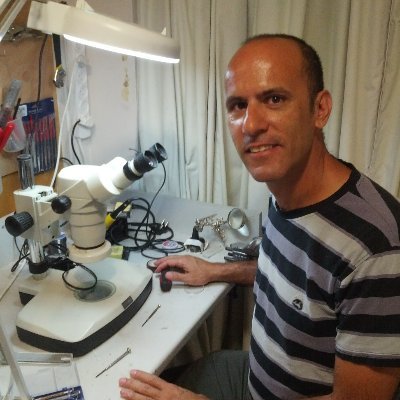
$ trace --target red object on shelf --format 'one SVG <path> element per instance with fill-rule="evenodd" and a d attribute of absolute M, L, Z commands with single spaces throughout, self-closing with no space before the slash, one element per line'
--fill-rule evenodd
<path fill-rule="evenodd" d="M 0 128 L 0 152 L 4 148 L 9 138 L 15 127 L 15 124 L 12 122 L 8 122 L 5 127 L 4 129 Z"/>

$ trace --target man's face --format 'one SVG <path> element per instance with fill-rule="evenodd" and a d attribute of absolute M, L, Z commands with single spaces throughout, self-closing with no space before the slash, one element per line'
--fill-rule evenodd
<path fill-rule="evenodd" d="M 281 38 L 250 42 L 238 51 L 229 65 L 225 80 L 226 100 L 228 123 L 236 149 L 245 165 L 255 180 L 268 183 L 288 183 L 297 179 L 309 165 L 309 159 L 317 132 L 322 128 L 317 120 L 315 111 L 311 109 L 310 96 L 307 79 L 302 67 L 302 59 L 300 50 L 295 43 Z"/>

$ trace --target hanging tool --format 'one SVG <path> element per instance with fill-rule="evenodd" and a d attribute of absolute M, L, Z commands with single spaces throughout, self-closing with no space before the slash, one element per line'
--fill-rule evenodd
<path fill-rule="evenodd" d="M 54 85 L 58 88 L 62 88 L 64 85 L 65 80 L 66 76 L 66 72 L 63 67 L 61 57 L 61 51 L 60 36 L 56 34 L 52 34 L 53 40 L 53 47 L 55 59 L 56 67 L 53 80 Z"/>
<path fill-rule="evenodd" d="M 10 122 L 7 123 L 4 129 L 0 127 L 0 151 L 4 148 L 11 134 L 15 128 L 15 124 L 10 121 Z"/>
<path fill-rule="evenodd" d="M 8 89 L 0 111 L 0 127 L 2 128 L 6 127 L 7 122 L 10 120 L 13 114 L 15 107 L 17 103 L 18 97 L 22 84 L 22 80 L 12 80 L 9 88 Z"/>

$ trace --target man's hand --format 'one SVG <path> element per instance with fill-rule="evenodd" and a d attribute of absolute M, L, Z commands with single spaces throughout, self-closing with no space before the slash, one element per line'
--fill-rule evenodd
<path fill-rule="evenodd" d="M 120 392 L 121 398 L 128 400 L 207 400 L 206 396 L 196 394 L 178 386 L 167 382 L 156 376 L 142 371 L 132 370 L 130 373 L 130 378 L 122 378 L 118 381 L 121 388 Z"/>
<path fill-rule="evenodd" d="M 195 286 L 201 286 L 207 284 L 215 279 L 217 264 L 214 264 L 197 257 L 191 256 L 169 256 L 158 260 L 154 263 L 157 268 L 155 272 L 160 272 L 166 268 L 171 267 L 177 268 L 181 271 L 170 271 L 166 273 L 166 278 L 172 281 L 180 281 L 188 285 Z"/>
<path fill-rule="evenodd" d="M 225 282 L 246 285 L 253 285 L 257 266 L 257 260 L 232 262 L 233 263 L 224 263 L 210 262 L 194 256 L 186 255 L 181 256 L 169 256 L 155 261 L 156 272 L 160 272 L 166 268 L 171 267 L 175 267 L 181 270 L 181 272 L 170 271 L 166 273 L 166 278 L 172 281 L 180 281 L 188 285 L 195 286 L 200 286 L 205 285 L 211 282 Z"/>

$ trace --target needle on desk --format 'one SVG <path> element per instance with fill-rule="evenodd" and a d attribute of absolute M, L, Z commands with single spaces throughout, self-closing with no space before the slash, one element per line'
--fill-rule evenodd
<path fill-rule="evenodd" d="M 159 303 L 155 309 L 144 322 L 142 325 L 142 327 L 149 321 L 161 306 Z"/>
<path fill-rule="evenodd" d="M 131 353 L 131 349 L 130 348 L 126 348 L 128 349 L 121 355 L 111 363 L 99 373 L 96 375 L 96 379 L 98 377 L 109 369 L 126 356 Z"/>

